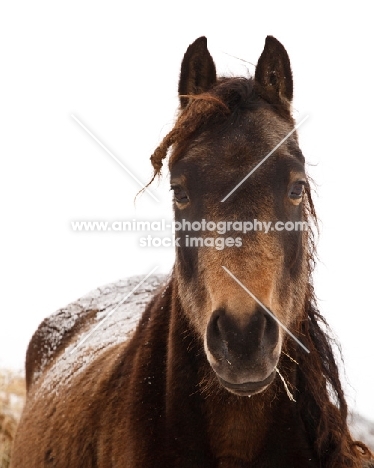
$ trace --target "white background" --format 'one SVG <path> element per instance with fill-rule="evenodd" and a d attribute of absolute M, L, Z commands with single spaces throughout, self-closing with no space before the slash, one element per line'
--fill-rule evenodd
<path fill-rule="evenodd" d="M 149 158 L 165 133 L 171 128 L 177 105 L 177 85 L 180 62 L 187 46 L 199 36 L 205 35 L 220 73 L 253 74 L 254 68 L 227 55 L 232 55 L 256 64 L 267 34 L 274 35 L 284 44 L 291 58 L 295 84 L 295 118 L 311 115 L 299 132 L 302 149 L 309 163 L 308 171 L 316 183 L 315 203 L 321 223 L 319 246 L 320 263 L 314 277 L 321 308 L 342 345 L 346 363 L 347 387 L 351 407 L 374 420 L 373 328 L 372 267 L 374 260 L 372 237 L 373 101 L 374 84 L 372 15 L 369 2 L 243 2 L 116 2 L 110 1 L 20 2 L 2 2 L 0 9 L 0 61 L 1 251 L 0 365 L 22 368 L 27 342 L 42 318 L 100 285 L 134 274 L 146 274 L 157 264 L 160 272 L 168 272 L 173 262 L 173 249 L 140 249 L 137 236 L 126 233 L 74 233 L 69 225 L 72 220 L 118 220 L 172 218 L 167 179 L 151 188 L 161 202 L 157 204 L 146 194 L 133 203 L 138 186 L 70 116 L 75 115 L 145 184 L 152 174 Z"/>

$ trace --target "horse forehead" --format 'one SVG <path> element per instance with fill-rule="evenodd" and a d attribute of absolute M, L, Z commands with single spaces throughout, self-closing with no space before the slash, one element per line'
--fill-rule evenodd
<path fill-rule="evenodd" d="M 271 151 L 288 135 L 288 139 L 279 148 L 278 152 L 287 155 L 293 153 L 293 149 L 298 147 L 297 139 L 295 134 L 289 135 L 293 128 L 293 123 L 278 116 L 272 109 L 261 108 L 254 111 L 244 111 L 235 119 L 228 121 L 221 130 L 213 127 L 195 139 L 187 151 L 184 159 L 186 163 L 190 162 L 203 167 L 208 167 L 218 165 L 234 168 L 241 164 L 251 163 L 266 156 Z"/>
<path fill-rule="evenodd" d="M 263 107 L 253 110 L 248 110 L 240 112 L 235 122 L 228 124 L 227 141 L 235 144 L 235 139 L 251 145 L 262 142 L 272 146 L 277 145 L 284 137 L 290 133 L 294 125 L 292 118 L 287 120 L 279 116 L 272 108 Z M 229 139 L 231 135 L 232 140 Z"/>

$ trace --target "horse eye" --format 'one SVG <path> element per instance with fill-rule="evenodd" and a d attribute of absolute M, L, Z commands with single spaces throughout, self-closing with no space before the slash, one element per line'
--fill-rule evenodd
<path fill-rule="evenodd" d="M 304 191 L 304 190 L 306 183 L 305 181 L 298 181 L 294 183 L 293 183 L 290 190 L 289 195 L 290 198 L 294 200 L 297 200 L 302 198 Z"/>
<path fill-rule="evenodd" d="M 181 186 L 177 185 L 172 185 L 171 187 L 171 191 L 172 189 L 174 193 L 174 197 L 175 201 L 181 204 L 185 204 L 189 202 L 189 198 L 186 192 Z"/>

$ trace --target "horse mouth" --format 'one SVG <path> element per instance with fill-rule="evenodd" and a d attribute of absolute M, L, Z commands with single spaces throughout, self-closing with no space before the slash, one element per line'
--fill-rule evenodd
<path fill-rule="evenodd" d="M 267 378 L 261 381 L 255 382 L 245 382 L 240 384 L 236 384 L 226 381 L 218 376 L 219 381 L 223 387 L 232 393 L 241 396 L 250 396 L 259 393 L 272 383 L 276 374 L 275 369 Z"/>

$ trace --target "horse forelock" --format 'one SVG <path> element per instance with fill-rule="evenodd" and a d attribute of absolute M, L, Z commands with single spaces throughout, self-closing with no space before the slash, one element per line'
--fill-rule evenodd
<path fill-rule="evenodd" d="M 293 123 L 293 119 L 290 114 L 288 105 L 277 102 L 269 102 L 262 97 L 261 88 L 253 78 L 235 77 L 221 77 L 212 89 L 201 94 L 181 96 L 189 99 L 189 105 L 181 111 L 172 130 L 168 133 L 150 158 L 154 169 L 154 175 L 148 185 L 161 173 L 163 162 L 167 155 L 169 148 L 173 146 L 173 152 L 169 161 L 169 169 L 182 157 L 184 144 L 199 130 L 206 130 L 210 128 L 225 125 L 230 125 L 236 118 L 241 110 L 255 110 L 261 108 L 272 108 L 280 117 Z"/>

